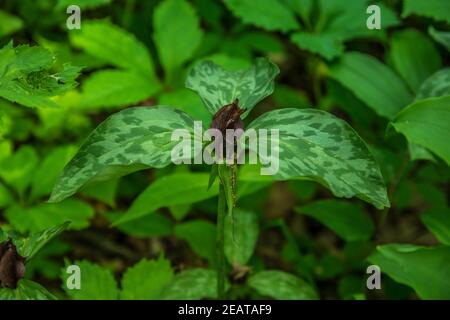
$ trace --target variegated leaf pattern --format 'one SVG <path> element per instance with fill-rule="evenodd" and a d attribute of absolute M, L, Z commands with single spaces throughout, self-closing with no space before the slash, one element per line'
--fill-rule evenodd
<path fill-rule="evenodd" d="M 450 95 L 450 68 L 445 68 L 436 72 L 424 81 L 420 87 L 416 97 L 416 101 L 417 100 L 423 99 L 431 97 L 437 97 L 446 95 Z"/>
<path fill-rule="evenodd" d="M 222 106 L 232 103 L 238 97 L 240 108 L 246 108 L 247 110 L 240 118 L 244 118 L 253 107 L 260 101 L 271 94 L 274 89 L 274 79 L 279 72 L 279 70 L 277 66 L 264 58 L 258 58 L 255 62 L 249 69 L 236 71 L 228 71 L 211 61 L 203 61 L 194 66 L 189 72 L 186 82 L 186 87 L 195 91 L 199 94 L 209 112 L 214 115 Z"/>
<path fill-rule="evenodd" d="M 279 129 L 278 143 L 279 148 L 279 169 L 274 178 L 284 180 L 296 177 L 313 179 L 327 187 L 338 197 L 351 197 L 356 196 L 368 202 L 381 209 L 390 205 L 387 197 L 385 185 L 379 168 L 364 142 L 352 128 L 345 122 L 324 111 L 313 109 L 299 109 L 287 108 L 269 112 L 258 118 L 250 124 L 248 128 L 259 129 Z M 266 141 L 261 141 L 263 136 L 259 135 L 259 143 L 266 143 L 269 151 L 266 157 L 260 153 L 259 155 L 262 161 L 277 161 L 271 153 L 271 140 L 269 134 Z"/>
<path fill-rule="evenodd" d="M 89 136 L 73 159 L 66 166 L 59 180 L 56 184 L 51 195 L 50 202 L 58 202 L 70 196 L 88 183 L 105 180 L 120 176 L 149 167 L 160 168 L 168 165 L 171 161 L 171 151 L 180 141 L 171 141 L 172 130 L 179 129 L 193 130 L 194 126 L 192 118 L 180 110 L 163 106 L 154 107 L 139 107 L 129 108 L 112 115 L 97 127 Z"/>

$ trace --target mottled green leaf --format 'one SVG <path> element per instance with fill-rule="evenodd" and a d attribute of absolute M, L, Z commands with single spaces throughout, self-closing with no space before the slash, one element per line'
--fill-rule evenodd
<path fill-rule="evenodd" d="M 391 119 L 402 109 L 412 101 L 412 97 L 405 84 L 392 70 L 375 58 L 368 55 L 356 52 L 350 52 L 343 55 L 340 61 L 331 67 L 329 75 L 355 94 L 355 96 L 361 100 L 368 106 L 381 116 Z"/>
<path fill-rule="evenodd" d="M 281 300 L 315 300 L 319 298 L 315 288 L 300 278 L 286 272 L 273 270 L 268 270 L 266 271 L 261 271 L 251 276 L 248 280 L 248 285 L 255 290 L 261 295 L 270 297 Z"/>
<path fill-rule="evenodd" d="M 39 232 L 33 233 L 28 237 L 16 240 L 14 242 L 20 255 L 28 260 L 32 259 L 36 253 L 37 253 L 50 241 L 57 236 L 69 226 L 70 222 L 65 222 L 65 223 L 43 230 Z"/>
<path fill-rule="evenodd" d="M 437 208 L 432 208 L 423 213 L 420 217 L 422 221 L 425 225 L 436 237 L 441 243 L 446 245 L 450 245 L 450 208 L 443 207 Z"/>
<path fill-rule="evenodd" d="M 316 53 L 324 57 L 328 60 L 330 60 L 343 54 L 345 48 L 342 42 L 339 38 L 331 34 L 316 34 L 304 32 L 296 32 L 291 37 L 291 41 L 295 44 L 302 49 L 307 50 L 311 52 Z"/>
<path fill-rule="evenodd" d="M 254 212 L 243 210 L 237 208 L 233 210 L 233 215 L 226 215 L 225 220 L 225 249 L 224 247 L 225 254 L 230 264 L 237 266 L 245 266 L 252 256 L 254 251 L 259 234 L 259 224 L 257 215 Z"/>
<path fill-rule="evenodd" d="M 432 97 L 449 96 L 450 94 L 450 68 L 445 68 L 438 71 L 425 80 L 420 87 L 418 91 L 416 96 L 416 100 L 419 100 Z"/>
<path fill-rule="evenodd" d="M 450 263 L 450 247 L 425 247 L 408 244 L 389 244 L 376 247 L 377 251 L 372 255 L 368 259 L 370 263 L 378 265 L 384 273 L 388 274 L 391 278 L 398 282 L 409 286 L 413 288 L 422 299 L 450 299 L 450 270 L 448 266 Z"/>
<path fill-rule="evenodd" d="M 188 269 L 190 270 L 183 271 L 176 275 L 170 284 L 165 287 L 161 295 L 161 299 L 168 300 L 197 300 L 207 298 L 217 298 L 217 275 L 215 271 L 206 269 Z"/>
<path fill-rule="evenodd" d="M 87 203 L 73 199 L 69 199 L 63 202 L 55 204 L 40 204 L 33 207 L 23 208 L 16 205 L 9 207 L 5 212 L 5 216 L 12 226 L 19 231 L 24 232 L 28 231 L 35 232 L 39 232 L 44 229 L 49 228 L 67 221 L 71 221 L 70 229 L 83 229 L 89 225 L 89 219 L 93 217 L 94 211 Z"/>
<path fill-rule="evenodd" d="M 438 51 L 431 40 L 422 33 L 413 29 L 407 29 L 393 33 L 391 40 L 390 58 L 395 68 L 409 86 L 412 91 L 417 92 L 422 82 L 440 68 L 442 64 L 441 58 Z"/>
<path fill-rule="evenodd" d="M 44 287 L 37 283 L 26 279 L 21 279 L 18 283 L 17 289 L 0 288 L 0 300 L 56 300 L 56 297 L 49 292 Z"/>
<path fill-rule="evenodd" d="M 186 114 L 178 110 L 171 108 L 157 106 L 155 107 L 141 107 L 129 108 L 112 115 L 102 123 L 91 133 L 78 152 L 65 168 L 62 175 L 54 188 L 49 202 L 55 202 L 60 201 L 70 196 L 89 182 L 108 180 L 135 171 L 149 167 L 161 168 L 171 163 L 171 151 L 180 141 L 172 141 L 171 137 L 173 130 L 180 129 L 193 130 L 193 120 Z"/>
<path fill-rule="evenodd" d="M 149 53 L 145 45 L 138 41 L 134 35 L 106 21 L 85 21 L 80 30 L 72 30 L 69 35 L 71 43 L 75 46 L 82 49 L 91 55 L 123 69 L 132 70 L 139 74 L 143 77 L 151 80 L 155 78 L 153 63 Z"/>
<path fill-rule="evenodd" d="M 432 18 L 438 21 L 445 21 L 450 24 L 450 15 L 447 13 L 450 12 L 450 2 L 446 0 L 425 0 L 427 1 L 419 0 L 404 0 L 402 15 L 402 17 L 407 17 L 411 15 L 415 15 L 427 17 Z"/>
<path fill-rule="evenodd" d="M 124 215 L 113 224 L 116 225 L 136 219 L 151 213 L 162 207 L 193 203 L 210 198 L 218 194 L 218 185 L 216 184 L 208 190 L 208 185 L 209 175 L 206 173 L 176 173 L 176 174 L 164 176 L 157 180 L 148 187 L 137 197 Z"/>
<path fill-rule="evenodd" d="M 102 70 L 92 74 L 83 82 L 80 105 L 81 108 L 91 109 L 124 106 L 132 105 L 145 100 L 158 92 L 161 88 L 160 84 L 153 78 L 149 77 L 144 77 L 135 71 L 111 70 Z"/>
<path fill-rule="evenodd" d="M 143 259 L 138 263 L 128 269 L 124 274 L 121 283 L 122 290 L 120 294 L 121 299 L 126 300 L 143 300 L 158 299 L 164 287 L 169 283 L 170 283 L 173 277 L 173 272 L 169 261 L 161 257 L 157 260 L 149 260 Z"/>
<path fill-rule="evenodd" d="M 274 64 L 263 58 L 259 58 L 255 62 L 252 67 L 246 70 L 234 71 L 228 71 L 216 64 L 210 61 L 204 61 L 197 64 L 189 72 L 186 82 L 186 87 L 195 91 L 199 94 L 208 110 L 211 114 L 215 114 L 221 107 L 232 102 L 237 98 L 239 99 L 239 104 L 241 108 L 246 108 L 247 110 L 242 116 L 242 118 L 246 116 L 251 109 L 260 101 L 271 94 L 274 89 L 274 78 L 279 72 L 278 67 Z"/>
<path fill-rule="evenodd" d="M 166 77 L 172 77 L 175 70 L 180 67 L 193 56 L 194 52 L 200 44 L 203 35 L 198 18 L 191 4 L 185 0 L 163 0 L 154 11 L 153 21 L 154 33 L 153 37 L 163 67 L 166 73 Z"/>
<path fill-rule="evenodd" d="M 301 207 L 296 208 L 296 211 L 311 217 L 317 220 L 331 229 L 340 237 L 347 241 L 366 240 L 370 239 L 374 231 L 374 225 L 370 218 L 363 209 L 359 205 L 344 201 L 331 199 L 329 200 L 321 200 L 313 202 Z"/>
<path fill-rule="evenodd" d="M 187 241 L 194 252 L 199 256 L 208 260 L 210 264 L 214 264 L 216 257 L 216 229 L 215 225 L 208 221 L 204 220 L 194 220 L 176 225 L 174 229 L 174 233 L 177 238 Z"/>
<path fill-rule="evenodd" d="M 358 135 L 346 122 L 323 111 L 312 109 L 298 109 L 286 108 L 265 113 L 250 124 L 248 128 L 269 130 L 274 129 L 280 130 L 278 138 L 268 135 L 259 137 L 259 143 L 266 144 L 269 150 L 267 155 L 259 154 L 262 163 L 279 163 L 279 168 L 274 177 L 282 180 L 300 177 L 314 180 L 329 188 L 336 196 L 349 198 L 356 196 L 372 204 L 378 208 L 382 208 L 389 205 L 383 178 L 375 161 L 364 142 Z M 272 139 L 279 144 L 278 154 L 270 152 Z"/>
<path fill-rule="evenodd" d="M 62 286 L 68 296 L 76 300 L 117 300 L 119 295 L 119 290 L 117 287 L 116 281 L 113 274 L 110 270 L 85 260 L 82 261 L 76 261 L 72 263 L 80 268 L 81 280 L 81 285 L 80 289 L 68 289 L 67 284 L 68 278 L 71 274 L 66 273 L 66 268 L 63 268 L 62 273 Z"/>
<path fill-rule="evenodd" d="M 260 0 L 256 1 L 250 0 L 224 0 L 225 4 L 232 13 L 239 18 L 246 24 L 252 24 L 270 31 L 277 30 L 284 32 L 299 28 L 299 26 L 292 11 L 282 1 L 272 0 Z"/>
<path fill-rule="evenodd" d="M 433 28 L 435 27 L 431 26 L 430 26 L 428 30 L 428 32 L 435 41 L 443 45 L 449 52 L 450 50 L 450 32 L 439 31 Z"/>
<path fill-rule="evenodd" d="M 395 130 L 405 135 L 409 142 L 417 144 L 430 150 L 440 157 L 450 166 L 450 142 L 448 138 L 450 135 L 450 96 L 443 96 L 445 97 L 430 98 L 423 100 L 417 101 L 407 107 L 400 112 L 391 123 Z"/>

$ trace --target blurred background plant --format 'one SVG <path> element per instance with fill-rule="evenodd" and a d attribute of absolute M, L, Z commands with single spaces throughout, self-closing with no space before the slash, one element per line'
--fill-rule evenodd
<path fill-rule="evenodd" d="M 153 0 L 70 0 L 3 0 L 0 6 L 0 180 L 0 226 L 27 236 L 70 220 L 69 229 L 47 244 L 27 265 L 26 277 L 40 283 L 58 298 L 97 299 L 215 298 L 215 217 L 218 189 L 208 189 L 208 168 L 198 165 L 147 170 L 85 188 L 81 194 L 57 204 L 46 203 L 55 182 L 89 132 L 110 114 L 130 106 L 167 105 L 177 107 L 208 126 L 210 117 L 198 96 L 183 86 L 189 68 L 198 61 L 210 60 L 232 71 L 250 66 L 255 57 L 265 56 L 281 67 L 273 95 L 254 108 L 245 122 L 250 122 L 265 111 L 286 107 L 323 109 L 345 119 L 368 144 L 382 170 L 392 207 L 381 212 L 356 199 L 334 199 L 328 190 L 311 181 L 274 182 L 244 165 L 240 170 L 239 208 L 235 212 L 237 233 L 243 243 L 238 252 L 228 249 L 229 271 L 228 294 L 230 298 L 329 299 L 383 299 L 450 298 L 450 210 L 448 206 L 450 167 L 450 76 L 449 61 L 450 39 L 450 1 L 390 0 L 376 2 L 381 8 L 381 30 L 368 30 L 366 8 L 372 1 L 310 0 Z M 143 217 L 110 229 L 110 224 L 138 203 L 152 203 Z M 67 290 L 65 265 L 77 263 L 85 276 L 81 290 Z M 377 263 L 383 272 L 382 290 L 366 290 L 366 266 Z M 77 3 L 82 11 L 81 30 L 66 30 L 66 7 Z"/>

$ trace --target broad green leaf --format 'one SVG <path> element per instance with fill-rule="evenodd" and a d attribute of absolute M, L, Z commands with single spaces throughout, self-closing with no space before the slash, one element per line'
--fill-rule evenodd
<path fill-rule="evenodd" d="M 393 33 L 391 40 L 390 58 L 395 68 L 409 86 L 412 91 L 417 92 L 421 84 L 431 75 L 441 67 L 442 63 L 439 52 L 435 47 L 432 41 L 422 33 L 413 29 L 407 29 Z"/>
<path fill-rule="evenodd" d="M 121 283 L 122 290 L 120 294 L 121 299 L 126 300 L 141 300 L 158 299 L 163 289 L 173 278 L 173 272 L 169 261 L 161 257 L 157 260 L 149 260 L 143 259 L 138 263 L 128 269 L 124 274 Z"/>
<path fill-rule="evenodd" d="M 432 208 L 428 210 L 420 216 L 421 220 L 425 225 L 436 237 L 441 243 L 446 245 L 450 245 L 450 208 L 444 208 Z"/>
<path fill-rule="evenodd" d="M 13 200 L 13 197 L 11 193 L 6 186 L 4 186 L 0 181 L 0 209 L 3 208 L 7 207 Z"/>
<path fill-rule="evenodd" d="M 51 150 L 33 172 L 34 172 L 31 184 L 31 199 L 36 199 L 42 196 L 50 194 L 54 185 L 62 171 L 64 167 L 76 152 L 76 147 L 69 145 L 67 146 L 61 146 Z"/>
<path fill-rule="evenodd" d="M 217 275 L 215 271 L 206 269 L 189 269 L 181 272 L 175 276 L 170 284 L 164 288 L 160 297 L 161 299 L 168 300 L 197 300 L 206 298 L 210 298 L 212 299 L 217 298 Z"/>
<path fill-rule="evenodd" d="M 101 59 L 115 66 L 125 69 L 134 71 L 139 74 L 144 78 L 151 80 L 156 78 L 152 61 L 149 53 L 145 45 L 138 41 L 134 35 L 106 21 L 91 21 L 87 22 L 83 22 L 83 27 L 79 30 L 71 30 L 70 37 L 71 43 L 75 46 L 82 49 L 94 57 Z"/>
<path fill-rule="evenodd" d="M 145 100 L 158 92 L 161 88 L 159 83 L 149 76 L 145 77 L 135 71 L 113 70 L 102 70 L 94 73 L 83 82 L 80 105 L 81 108 L 90 109 L 115 107 L 132 105 Z"/>
<path fill-rule="evenodd" d="M 118 299 L 119 293 L 114 275 L 110 270 L 85 260 L 81 261 L 76 261 L 70 264 L 77 265 L 80 269 L 81 277 L 81 288 L 72 290 L 67 288 L 67 281 L 71 280 L 67 278 L 71 275 L 66 272 L 66 268 L 63 268 L 62 273 L 62 286 L 68 296 L 76 300 L 114 300 Z"/>
<path fill-rule="evenodd" d="M 319 298 L 315 288 L 300 278 L 291 274 L 282 271 L 270 270 L 265 271 L 261 271 L 251 276 L 248 280 L 248 285 L 257 291 L 260 295 L 274 298 L 280 300 L 315 300 Z"/>
<path fill-rule="evenodd" d="M 37 283 L 26 279 L 21 279 L 18 283 L 17 289 L 0 288 L 0 300 L 56 300 L 56 297 L 49 292 L 44 287 Z"/>
<path fill-rule="evenodd" d="M 430 26 L 428 30 L 428 32 L 435 41 L 443 45 L 449 52 L 450 50 L 450 32 L 439 31 L 433 28 L 433 26 Z"/>
<path fill-rule="evenodd" d="M 87 203 L 73 199 L 69 199 L 65 201 L 57 204 L 41 204 L 33 207 L 23 208 L 16 205 L 9 207 L 5 212 L 5 216 L 12 226 L 19 231 L 23 232 L 28 231 L 35 232 L 39 232 L 46 228 L 50 228 L 58 224 L 61 224 L 67 221 L 71 221 L 70 229 L 80 230 L 90 225 L 88 220 L 94 216 L 94 211 Z"/>
<path fill-rule="evenodd" d="M 309 22 L 311 13 L 313 9 L 315 0 L 284 0 L 285 3 L 293 10 L 305 21 Z"/>
<path fill-rule="evenodd" d="M 163 67 L 169 80 L 173 75 L 174 71 L 181 66 L 192 57 L 195 51 L 200 44 L 203 34 L 200 28 L 200 23 L 197 15 L 190 3 L 185 0 L 165 0 L 156 7 L 154 12 L 153 21 L 154 33 L 153 37 Z"/>
<path fill-rule="evenodd" d="M 149 186 L 137 197 L 124 215 L 113 224 L 118 225 L 147 215 L 162 207 L 194 203 L 203 200 L 216 196 L 218 193 L 218 185 L 216 184 L 208 190 L 208 185 L 209 175 L 206 173 L 177 173 L 172 175 L 164 176 L 154 182 Z"/>
<path fill-rule="evenodd" d="M 149 167 L 162 168 L 171 163 L 171 150 L 181 142 L 171 140 L 172 132 L 176 129 L 184 129 L 192 131 L 194 127 L 192 119 L 181 111 L 171 108 L 157 106 L 155 107 L 141 107 L 129 108 L 114 114 L 104 121 L 91 133 L 78 152 L 65 168 L 51 195 L 50 202 L 58 202 L 70 196 L 88 183 L 116 178 L 129 173 Z"/>
<path fill-rule="evenodd" d="M 70 222 L 65 222 L 65 223 L 43 230 L 39 232 L 33 233 L 26 238 L 19 239 L 14 241 L 14 243 L 17 247 L 17 249 L 22 257 L 24 257 L 28 260 L 32 259 L 44 246 L 63 231 L 69 226 Z"/>
<path fill-rule="evenodd" d="M 261 135 L 258 142 L 267 146 L 269 155 L 259 154 L 262 163 L 271 163 L 273 167 L 274 178 L 284 180 L 299 177 L 314 180 L 329 188 L 335 196 L 348 198 L 356 196 L 372 204 L 378 208 L 388 207 L 389 203 L 383 178 L 379 168 L 364 142 L 352 128 L 344 121 L 326 112 L 314 109 L 298 109 L 286 108 L 265 113 L 250 124 L 247 128 L 271 130 L 275 129 L 279 131 L 278 137 L 269 135 L 265 137 Z M 272 146 L 272 142 L 278 143 L 279 147 Z"/>
<path fill-rule="evenodd" d="M 299 28 L 299 25 L 295 18 L 295 16 L 288 6 L 285 5 L 282 1 L 272 0 L 261 0 L 257 1 L 249 0 L 224 0 L 225 4 L 232 13 L 246 24 L 252 24 L 270 31 L 278 30 L 284 32 Z"/>
<path fill-rule="evenodd" d="M 328 34 L 324 33 L 320 34 L 316 34 L 304 32 L 296 32 L 291 37 L 291 41 L 295 44 L 300 48 L 311 52 L 316 53 L 322 56 L 328 60 L 330 60 L 343 54 L 345 48 L 342 42 L 339 38 L 332 34 Z"/>
<path fill-rule="evenodd" d="M 371 263 L 380 266 L 382 272 L 386 273 L 393 279 L 398 282 L 409 286 L 413 288 L 422 299 L 450 299 L 450 270 L 448 266 L 450 263 L 450 247 L 423 247 L 410 244 L 389 244 L 376 247 L 377 251 L 367 259 Z"/>
<path fill-rule="evenodd" d="M 419 100 L 427 98 L 445 96 L 450 96 L 450 68 L 445 68 L 438 71 L 425 80 L 420 87 L 418 91 L 416 96 L 416 100 Z"/>
<path fill-rule="evenodd" d="M 12 155 L 0 161 L 0 177 L 9 185 L 15 189 L 21 194 L 23 194 L 28 186 L 31 182 L 33 178 L 33 174 L 35 169 L 38 162 L 38 157 L 34 149 L 31 146 L 25 145 L 19 149 Z"/>
<path fill-rule="evenodd" d="M 425 0 L 427 1 L 419 0 L 404 0 L 403 6 L 402 17 L 407 17 L 411 15 L 415 15 L 427 17 L 432 18 L 438 21 L 445 21 L 450 24 L 450 17 L 448 13 L 450 10 L 450 2 L 446 0 Z"/>
<path fill-rule="evenodd" d="M 94 185 L 90 185 L 82 190 L 82 194 L 88 197 L 105 203 L 112 207 L 115 207 L 115 198 L 116 194 L 119 184 L 119 179 L 107 180 L 109 181 L 100 182 Z"/>
<path fill-rule="evenodd" d="M 257 215 L 253 212 L 239 209 L 233 209 L 233 215 L 226 215 L 225 220 L 225 254 L 230 264 L 234 266 L 245 266 L 252 256 L 254 251 L 259 234 L 259 224 Z"/>
<path fill-rule="evenodd" d="M 204 220 L 194 220 L 186 222 L 179 224 L 177 224 L 174 229 L 174 233 L 177 238 L 187 241 L 194 252 L 199 256 L 208 260 L 210 264 L 214 264 L 216 257 L 216 229 L 215 225 L 208 221 Z"/>
<path fill-rule="evenodd" d="M 331 229 L 340 237 L 347 241 L 366 240 L 370 239 L 374 231 L 374 225 L 370 218 L 360 205 L 340 200 L 331 200 L 321 200 L 313 202 L 301 207 L 296 208 L 297 212 L 311 217 L 317 220 Z"/>
<path fill-rule="evenodd" d="M 368 55 L 356 52 L 350 52 L 343 55 L 340 61 L 331 67 L 329 75 L 355 94 L 355 96 L 361 100 L 378 114 L 389 119 L 394 118 L 397 113 L 412 101 L 412 97 L 405 84 L 392 70 L 375 58 Z"/>
<path fill-rule="evenodd" d="M 160 105 L 171 106 L 176 106 L 176 108 L 186 113 L 194 119 L 198 121 L 202 121 L 204 127 L 209 127 L 211 120 L 211 116 L 209 112 L 204 108 L 202 101 L 198 95 L 194 92 L 188 89 L 182 88 L 174 91 L 166 92 L 161 93 L 158 98 L 158 102 Z"/>
<path fill-rule="evenodd" d="M 408 150 L 412 161 L 417 160 L 427 160 L 431 161 L 436 162 L 436 159 L 432 152 L 431 152 L 423 146 L 412 143 L 408 143 Z"/>
<path fill-rule="evenodd" d="M 234 71 L 228 71 L 216 64 L 210 61 L 204 61 L 197 64 L 190 70 L 186 82 L 186 87 L 195 91 L 199 94 L 209 112 L 214 115 L 222 106 L 232 103 L 238 97 L 240 107 L 247 110 L 240 118 L 244 118 L 257 103 L 272 93 L 274 89 L 274 78 L 279 72 L 278 67 L 266 59 L 260 58 L 255 61 L 252 67 L 246 70 Z"/>
<path fill-rule="evenodd" d="M 247 45 L 256 51 L 264 53 L 283 53 L 283 43 L 275 36 L 271 34 L 262 32 L 256 32 L 258 31 L 251 32 L 249 31 L 242 34 L 239 39 L 239 42 Z"/>
<path fill-rule="evenodd" d="M 443 96 L 445 97 L 430 98 L 423 100 L 417 101 L 407 107 L 400 112 L 391 123 L 396 131 L 405 135 L 409 142 L 425 147 L 433 152 L 440 157 L 450 166 L 450 142 L 448 138 L 450 134 L 450 96 Z"/>
<path fill-rule="evenodd" d="M 13 47 L 11 43 L 0 49 L 0 96 L 12 102 L 16 102 L 28 107 L 42 107 L 55 108 L 59 106 L 50 99 L 50 98 L 68 91 L 76 86 L 75 80 L 81 69 L 68 64 L 64 64 L 61 70 L 55 73 L 49 71 L 55 61 L 55 58 L 50 51 L 37 46 L 31 47 L 24 45 Z"/>
<path fill-rule="evenodd" d="M 119 230 L 134 237 L 141 238 L 146 238 L 154 236 L 168 236 L 173 234 L 173 222 L 168 218 L 164 215 L 157 212 L 153 212 L 153 213 L 131 221 L 123 223 L 117 226 Z M 110 212 L 105 214 L 111 221 L 113 223 L 123 215 L 120 213 Z"/>
<path fill-rule="evenodd" d="M 19 18 L 5 11 L 1 10 L 0 11 L 0 38 L 16 32 L 21 29 L 22 29 L 23 25 L 23 21 Z"/>

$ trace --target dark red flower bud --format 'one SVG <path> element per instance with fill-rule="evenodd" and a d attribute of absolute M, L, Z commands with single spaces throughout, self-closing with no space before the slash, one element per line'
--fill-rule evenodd
<path fill-rule="evenodd" d="M 0 244 L 0 286 L 2 287 L 14 289 L 17 287 L 17 282 L 24 277 L 25 273 L 25 259 L 18 254 L 16 247 L 11 241 L 7 241 L 7 242 Z"/>

